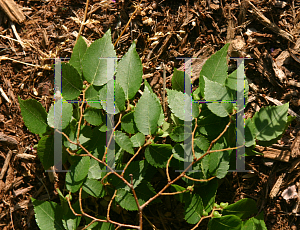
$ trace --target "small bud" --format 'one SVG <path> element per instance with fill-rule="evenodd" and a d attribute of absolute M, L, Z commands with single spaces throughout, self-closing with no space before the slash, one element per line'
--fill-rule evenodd
<path fill-rule="evenodd" d="M 221 217 L 221 215 L 218 211 L 214 211 L 213 213 L 213 217 Z"/>
<path fill-rule="evenodd" d="M 225 202 L 221 202 L 220 205 L 220 206 L 222 209 L 227 207 L 229 205 L 228 202 L 224 203 Z"/>
<path fill-rule="evenodd" d="M 161 136 L 162 135 L 164 134 L 164 131 L 160 128 L 158 128 L 157 135 Z"/>

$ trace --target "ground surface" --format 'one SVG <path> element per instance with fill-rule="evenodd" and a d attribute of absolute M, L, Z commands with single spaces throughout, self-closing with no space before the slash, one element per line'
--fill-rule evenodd
<path fill-rule="evenodd" d="M 230 52 L 231 56 L 247 56 L 254 58 L 246 62 L 246 75 L 250 81 L 250 97 L 252 101 L 247 108 L 247 117 L 251 117 L 261 106 L 276 104 L 275 98 L 283 103 L 290 102 L 290 109 L 299 114 L 300 50 L 299 36 L 300 28 L 300 3 L 295 1 L 251 1 L 257 10 L 270 20 L 269 22 L 255 14 L 255 8 L 244 1 L 210 0 L 212 1 L 173 1 L 169 0 L 155 1 L 145 0 L 115 47 L 118 55 L 122 56 L 128 49 L 134 39 L 137 43 L 137 49 L 144 66 L 144 74 L 156 94 L 161 97 L 162 79 L 162 72 L 158 67 L 162 61 L 167 65 L 167 87 L 170 87 L 170 78 L 174 67 L 180 68 L 183 62 L 175 57 L 198 57 L 204 59 L 222 47 L 228 42 L 233 42 Z M 0 10 L 0 85 L 11 101 L 7 102 L 4 96 L 0 97 L 0 167 L 3 172 L 4 162 L 12 150 L 8 168 L 0 178 L 0 229 L 37 229 L 30 197 L 42 200 L 59 200 L 54 186 L 62 186 L 51 183 L 38 158 L 33 146 L 38 143 L 39 137 L 30 133 L 23 123 L 18 102 L 18 95 L 23 99 L 34 98 L 41 102 L 48 112 L 52 99 L 53 71 L 40 68 L 53 62 L 48 58 L 63 57 L 70 57 L 84 13 L 85 2 L 80 0 L 72 1 L 53 0 L 35 1 L 15 1 L 21 6 L 26 17 L 23 23 L 15 26 L 23 46 L 17 41 L 8 38 L 16 38 L 7 16 Z M 231 173 L 222 181 L 217 194 L 217 201 L 231 203 L 246 197 L 250 197 L 257 201 L 259 210 L 264 211 L 267 229 L 300 229 L 300 218 L 291 213 L 297 203 L 297 199 L 290 200 L 288 204 L 279 193 L 289 186 L 294 185 L 299 188 L 300 167 L 296 166 L 292 173 L 285 176 L 277 194 L 272 200 L 270 192 L 279 176 L 295 163 L 299 152 L 297 133 L 299 129 L 299 122 L 295 119 L 277 146 L 287 149 L 285 157 L 278 157 L 272 160 L 261 157 L 247 157 L 247 167 L 253 169 L 255 174 L 239 173 Z M 115 2 L 91 0 L 88 9 L 88 21 L 81 34 L 90 42 L 102 37 L 107 30 L 111 29 L 113 43 L 117 40 L 135 9 L 137 2 L 120 0 Z M 160 229 L 188 229 L 184 221 L 180 219 L 167 199 L 163 204 L 150 207 L 147 213 L 148 218 Z M 28 65 L 11 60 L 4 60 L 3 56 L 22 62 L 29 63 L 36 66 Z M 270 30 L 270 23 L 274 23 L 280 30 Z M 127 214 L 125 218 L 135 218 L 135 214 Z M 204 229 L 207 223 L 203 223 L 199 229 Z M 16 154 L 31 154 L 26 157 Z M 276 153 L 271 150 L 271 157 Z"/>

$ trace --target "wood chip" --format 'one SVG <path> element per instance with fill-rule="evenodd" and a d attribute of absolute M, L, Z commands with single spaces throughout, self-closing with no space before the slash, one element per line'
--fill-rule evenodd
<path fill-rule="evenodd" d="M 3 166 L 1 172 L 0 176 L 0 180 L 2 180 L 6 172 L 9 165 L 10 160 L 12 156 L 12 152 L 10 149 L 7 155 Z"/>
<path fill-rule="evenodd" d="M 291 153 L 291 151 L 287 150 L 281 150 L 273 148 L 256 145 L 255 150 L 256 150 L 261 153 L 262 153 L 265 158 L 268 158 L 284 162 L 289 162 L 290 157 Z"/>
<path fill-rule="evenodd" d="M 30 186 L 28 187 L 19 189 L 15 191 L 14 190 L 14 195 L 17 196 L 24 194 L 24 195 L 31 190 L 34 186 Z"/>
<path fill-rule="evenodd" d="M 296 82 L 295 80 L 289 80 L 287 83 L 288 85 L 298 87 L 300 88 L 300 82 Z"/>
<path fill-rule="evenodd" d="M 280 189 L 280 187 L 286 174 L 287 173 L 282 173 L 284 174 L 280 175 L 273 187 L 271 191 L 270 192 L 269 197 L 272 199 L 276 197 Z"/>
<path fill-rule="evenodd" d="M 297 135 L 291 147 L 291 157 L 294 158 L 299 157 L 300 155 L 300 131 L 298 131 Z"/>
<path fill-rule="evenodd" d="M 0 133 L 0 143 L 2 144 L 16 147 L 18 145 L 18 141 L 16 140 L 12 137 L 4 134 L 5 133 Z"/>
<path fill-rule="evenodd" d="M 294 43 L 294 37 L 289 33 L 281 29 L 275 24 L 273 23 L 258 10 L 249 0 L 248 3 L 251 9 L 253 9 L 250 11 L 249 9 L 249 12 L 254 14 L 258 19 L 259 22 L 263 25 L 271 30 L 275 33 L 287 40 Z"/>
<path fill-rule="evenodd" d="M 287 78 L 285 74 L 281 68 L 280 67 L 282 66 L 278 66 L 276 62 L 275 62 L 271 56 L 272 55 L 268 55 L 274 71 L 276 77 L 278 78 L 281 83 L 284 83 L 285 82 Z"/>
<path fill-rule="evenodd" d="M 12 0 L 0 0 L 0 6 L 12 22 L 15 22 L 19 24 L 23 23 L 26 18 L 19 6 Z"/>
<path fill-rule="evenodd" d="M 277 66 L 281 66 L 280 67 L 284 64 L 289 64 L 289 59 L 290 55 L 288 51 L 282 51 L 278 57 L 276 58 L 276 62 Z"/>
<path fill-rule="evenodd" d="M 16 157 L 27 160 L 33 160 L 37 157 L 34 155 L 29 154 L 23 153 L 25 154 L 17 154 Z"/>

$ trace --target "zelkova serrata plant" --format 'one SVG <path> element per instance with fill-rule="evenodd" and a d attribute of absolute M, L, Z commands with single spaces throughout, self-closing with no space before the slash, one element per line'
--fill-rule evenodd
<path fill-rule="evenodd" d="M 175 69 L 172 81 L 172 89 L 167 89 L 168 101 L 171 114 L 166 120 L 160 102 L 146 80 L 142 80 L 143 68 L 134 43 L 120 61 L 116 63 L 116 71 L 108 71 L 106 57 L 117 57 L 111 41 L 110 30 L 100 39 L 95 41 L 88 47 L 81 37 L 76 44 L 69 63 L 62 63 L 62 98 L 56 97 L 56 102 L 51 107 L 48 114 L 39 102 L 33 99 L 19 100 L 21 111 L 25 124 L 31 132 L 38 134 L 41 138 L 36 151 L 45 170 L 54 165 L 54 129 L 63 135 L 62 162 L 70 171 L 66 173 L 64 190 L 57 189 L 60 199 L 60 204 L 50 201 L 40 201 L 32 198 L 37 223 L 40 229 L 76 229 L 80 226 L 84 229 L 117 229 L 121 227 L 128 229 L 143 229 L 143 218 L 149 221 L 142 211 L 152 203 L 161 202 L 160 196 L 173 196 L 184 205 L 184 218 L 187 223 L 195 225 L 192 229 L 196 229 L 204 218 L 210 218 L 208 228 L 213 230 L 252 229 L 256 226 L 266 229 L 262 213 L 254 217 L 250 217 L 258 213 L 255 201 L 251 199 L 243 199 L 233 204 L 224 203 L 216 204 L 215 199 L 219 179 L 224 178 L 230 169 L 235 169 L 235 150 L 242 146 L 236 146 L 236 106 L 232 103 L 192 103 L 192 127 L 190 131 L 192 143 L 192 162 L 184 169 L 185 114 L 184 105 L 184 73 Z M 200 74 L 200 86 L 192 94 L 192 100 L 235 100 L 237 71 L 227 74 L 228 69 L 226 57 L 229 44 L 227 44 L 207 60 Z M 288 104 L 280 106 L 271 106 L 263 108 L 245 122 L 245 143 L 247 154 L 251 154 L 256 142 L 269 145 L 280 138 L 292 119 L 287 116 Z M 120 223 L 111 219 L 110 209 L 117 211 L 121 209 L 138 212 L 138 220 L 136 224 Z M 96 202 L 108 208 L 106 216 L 89 214 L 83 206 L 83 201 L 92 197 Z M 156 191 L 150 180 L 158 171 L 162 173 L 163 168 L 168 182 L 161 190 Z M 136 105 L 132 103 L 142 85 L 143 92 Z M 108 98 L 114 101 L 114 107 L 110 108 L 106 103 Z M 54 110 L 61 110 L 62 117 L 58 120 Z M 168 135 L 172 144 L 161 144 Z M 105 118 L 107 112 L 114 115 L 117 122 L 114 126 L 114 118 L 109 115 Z M 107 154 L 114 147 L 115 155 Z M 247 100 L 248 89 L 247 83 L 245 96 Z M 107 131 L 113 134 L 106 139 Z M 114 168 L 110 160 L 114 160 Z M 61 118 L 61 125 L 57 125 Z"/>

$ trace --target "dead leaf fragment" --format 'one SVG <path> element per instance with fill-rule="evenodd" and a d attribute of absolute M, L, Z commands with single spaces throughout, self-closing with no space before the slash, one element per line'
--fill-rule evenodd
<path fill-rule="evenodd" d="M 290 186 L 283 191 L 282 193 L 282 197 L 287 201 L 291 199 L 294 199 L 298 197 L 298 195 L 296 189 L 296 185 L 291 185 L 293 186 Z"/>

